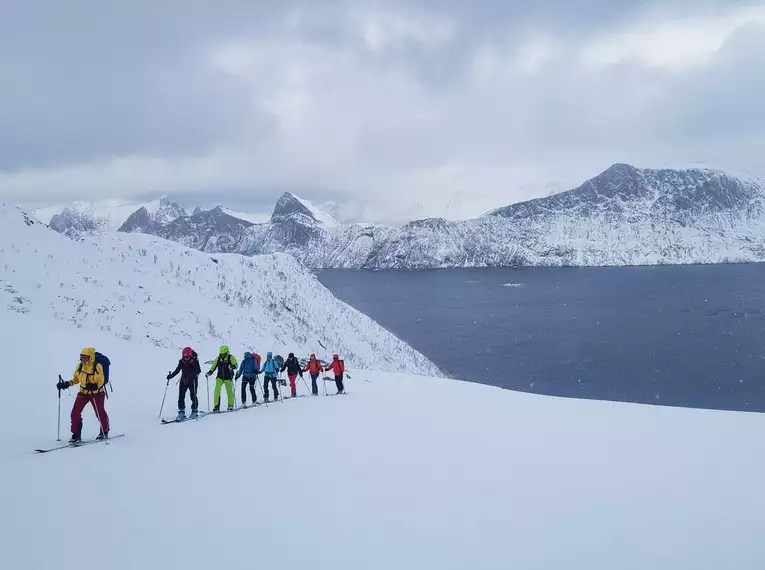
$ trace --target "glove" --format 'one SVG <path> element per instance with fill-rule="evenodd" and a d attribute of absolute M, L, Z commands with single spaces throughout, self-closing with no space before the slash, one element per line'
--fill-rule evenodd
<path fill-rule="evenodd" d="M 209 371 L 204 375 L 209 378 L 211 376 L 212 372 Z"/>
<path fill-rule="evenodd" d="M 60 390 L 64 389 L 68 389 L 70 386 L 69 382 L 63 381 L 64 380 L 57 382 L 57 389 Z"/>
<path fill-rule="evenodd" d="M 170 380 L 172 378 L 172 374 L 168 374 L 166 377 L 166 380 Z"/>
<path fill-rule="evenodd" d="M 235 380 L 238 380 L 239 379 L 241 375 L 238 372 L 235 377 Z"/>
<path fill-rule="evenodd" d="M 97 391 L 99 388 L 98 384 L 90 382 L 85 384 L 85 389 L 88 391 Z"/>

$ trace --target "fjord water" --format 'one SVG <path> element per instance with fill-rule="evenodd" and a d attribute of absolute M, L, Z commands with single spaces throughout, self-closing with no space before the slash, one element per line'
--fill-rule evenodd
<path fill-rule="evenodd" d="M 342 300 L 363 311 L 431 359 L 444 371 L 455 378 L 517 390 L 560 396 L 703 408 L 765 412 L 765 264 L 737 265 L 677 266 L 608 268 L 522 268 L 452 269 L 424 271 L 320 271 L 316 277 Z"/>

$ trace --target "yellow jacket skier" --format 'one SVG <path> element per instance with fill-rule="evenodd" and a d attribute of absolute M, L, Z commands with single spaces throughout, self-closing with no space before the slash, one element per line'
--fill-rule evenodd
<path fill-rule="evenodd" d="M 214 405 L 213 412 L 220 412 L 220 399 L 222 386 L 225 384 L 228 398 L 228 411 L 233 411 L 234 407 L 235 399 L 233 387 L 233 379 L 237 369 L 238 365 L 236 358 L 229 352 L 228 346 L 222 345 L 218 356 L 213 362 L 210 369 L 205 375 L 209 378 L 217 369 L 217 379 L 214 394 Z"/>

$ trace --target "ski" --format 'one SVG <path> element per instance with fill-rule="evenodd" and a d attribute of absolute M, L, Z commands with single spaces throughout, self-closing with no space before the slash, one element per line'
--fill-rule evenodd
<path fill-rule="evenodd" d="M 108 437 L 106 441 L 95 439 L 89 440 L 85 440 L 76 444 L 68 443 L 62 445 L 49 448 L 35 449 L 34 451 L 39 454 L 46 453 L 62 449 L 69 448 L 75 448 L 97 443 L 102 443 L 106 445 L 113 439 L 124 437 L 125 434 L 117 434 Z"/>

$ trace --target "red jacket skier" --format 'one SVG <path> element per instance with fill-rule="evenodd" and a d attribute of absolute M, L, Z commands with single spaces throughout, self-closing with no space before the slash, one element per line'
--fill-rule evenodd
<path fill-rule="evenodd" d="M 345 371 L 344 364 L 343 360 L 340 359 L 338 354 L 333 354 L 333 359 L 332 363 L 328 366 L 327 370 L 334 373 L 337 390 L 337 394 L 344 393 L 344 389 L 343 378 Z"/>
<path fill-rule="evenodd" d="M 316 360 L 316 355 L 312 353 L 309 360 L 304 369 L 304 371 L 309 372 L 312 382 L 312 395 L 317 396 L 319 393 L 317 384 L 317 380 L 320 374 L 324 369 L 320 361 Z"/>

